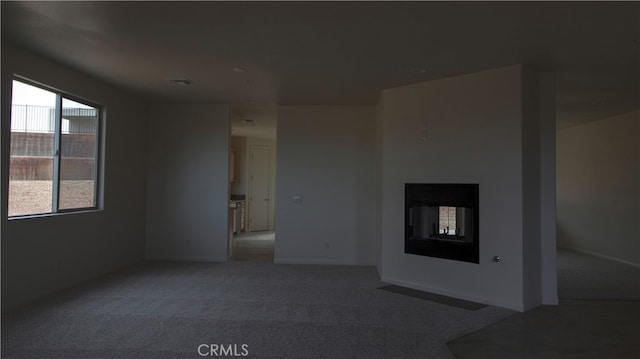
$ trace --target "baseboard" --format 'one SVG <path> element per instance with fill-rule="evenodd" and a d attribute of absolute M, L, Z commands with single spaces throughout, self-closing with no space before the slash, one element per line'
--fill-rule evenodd
<path fill-rule="evenodd" d="M 586 250 L 575 248 L 570 247 L 558 246 L 560 248 L 592 256 L 600 258 L 609 260 L 620 263 L 633 266 L 637 268 L 640 268 L 640 263 L 638 263 L 632 262 L 615 257 L 610 256 Z"/>
<path fill-rule="evenodd" d="M 288 258 L 278 258 L 274 258 L 274 263 L 281 264 L 289 264 L 312 265 L 337 265 L 360 266 L 374 266 L 374 263 L 364 262 L 356 262 L 336 260 L 310 259 Z"/>
<path fill-rule="evenodd" d="M 60 282 L 54 287 L 48 290 L 40 291 L 22 296 L 17 298 L 12 298 L 8 300 L 3 297 L 1 313 L 3 314 L 19 309 L 45 297 L 58 293 L 73 287 L 109 274 L 117 272 L 142 262 L 142 259 L 130 259 L 117 263 L 113 265 L 89 274 L 85 273 L 81 276 L 77 278 Z"/>
<path fill-rule="evenodd" d="M 204 257 L 194 256 L 196 257 L 188 256 L 156 256 L 150 255 L 146 256 L 145 260 L 150 261 L 174 261 L 197 262 L 226 262 L 229 260 L 225 257 L 210 257 L 202 256 Z"/>
<path fill-rule="evenodd" d="M 497 300 L 490 298 L 479 297 L 463 293 L 455 292 L 438 288 L 427 286 L 417 283 L 407 281 L 387 276 L 381 276 L 381 281 L 388 283 L 423 291 L 456 298 L 503 308 L 509 309 L 521 312 L 525 312 L 524 303 L 516 304 Z"/>

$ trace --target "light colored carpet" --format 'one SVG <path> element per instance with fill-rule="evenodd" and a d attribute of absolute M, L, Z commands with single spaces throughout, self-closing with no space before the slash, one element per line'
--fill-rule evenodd
<path fill-rule="evenodd" d="M 199 358 L 197 346 L 204 343 L 248 345 L 249 358 L 454 358 L 444 343 L 511 315 L 513 311 L 492 307 L 471 311 L 377 289 L 381 285 L 374 267 L 340 266 L 313 266 L 231 262 L 218 264 L 151 262 L 106 276 L 47 298 L 20 310 L 2 316 L 2 358 Z"/>

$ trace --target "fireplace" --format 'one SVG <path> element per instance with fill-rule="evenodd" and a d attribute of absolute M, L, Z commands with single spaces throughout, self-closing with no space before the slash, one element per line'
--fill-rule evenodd
<path fill-rule="evenodd" d="M 479 263 L 479 236 L 478 224 L 479 215 L 478 198 L 479 188 L 478 184 L 405 184 L 405 253 L 475 263 Z"/>

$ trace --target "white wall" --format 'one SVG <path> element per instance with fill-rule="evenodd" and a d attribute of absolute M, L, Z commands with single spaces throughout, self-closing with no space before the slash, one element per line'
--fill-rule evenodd
<path fill-rule="evenodd" d="M 247 147 L 246 142 L 246 137 L 233 136 L 231 139 L 231 146 L 235 153 L 234 174 L 234 180 L 231 184 L 230 194 L 247 194 L 247 173 L 246 158 L 247 154 L 246 151 Z"/>
<path fill-rule="evenodd" d="M 558 236 L 559 246 L 595 254 L 640 266 L 640 111 L 632 112 L 560 130 L 558 134 L 557 146 L 558 176 Z"/>
<path fill-rule="evenodd" d="M 383 102 L 380 97 L 376 108 L 375 155 L 376 160 L 375 163 L 375 209 L 375 249 L 376 255 L 375 262 L 378 273 L 381 277 L 383 271 L 382 250 L 382 236 L 383 196 L 383 131 L 384 117 Z"/>
<path fill-rule="evenodd" d="M 539 199 L 540 215 L 540 251 L 541 283 L 540 292 L 542 304 L 549 305 L 559 305 L 557 274 L 557 236 L 556 163 L 556 83 L 555 74 L 550 72 L 539 72 L 535 79 L 538 83 L 539 103 L 538 113 L 539 117 L 540 142 L 539 146 L 540 166 L 540 195 Z"/>
<path fill-rule="evenodd" d="M 147 226 L 146 257 L 151 259 L 227 261 L 229 199 L 229 182 L 228 173 L 230 141 L 229 108 L 225 105 L 197 104 L 153 104 L 150 113 L 149 141 L 147 204 Z"/>
<path fill-rule="evenodd" d="M 312 106 L 286 106 L 279 109 L 278 127 L 277 184 L 276 196 L 277 200 L 276 219 L 277 235 L 274 261 L 282 263 L 365 264 L 373 264 L 375 260 L 375 112 L 374 107 Z M 301 203 L 292 203 L 292 196 L 301 196 Z"/>
<path fill-rule="evenodd" d="M 556 208 L 555 163 L 555 77 L 553 73 L 540 73 L 528 67 L 524 67 L 522 81 L 522 128 L 523 178 L 523 299 L 524 309 L 528 310 L 540 304 L 558 304 L 557 289 Z"/>
<path fill-rule="evenodd" d="M 523 157 L 523 118 L 538 118 L 538 113 L 528 114 L 529 109 L 523 106 L 523 67 L 513 66 L 484 72 L 385 90 L 382 95 L 379 107 L 382 119 L 382 205 L 381 276 L 384 281 L 462 298 L 519 310 L 526 310 L 535 300 L 525 303 L 523 271 L 527 254 L 523 252 L 524 211 L 540 211 L 540 203 L 525 203 L 523 171 L 539 177 L 540 156 Z M 480 263 L 476 264 L 408 254 L 404 253 L 404 183 L 478 183 L 480 191 Z M 530 263 L 533 269 L 539 278 L 540 264 Z M 501 263 L 490 262 L 494 254 L 503 258 Z M 539 299 L 541 289 L 538 281 L 537 293 L 526 294 Z M 540 261 L 540 253 L 534 253 L 529 259 Z M 540 182 L 536 180 L 526 186 L 539 186 Z M 534 137 L 526 140 L 532 142 L 539 140 Z M 526 101 L 537 102 L 537 97 Z M 536 87 L 527 91 L 538 92 Z"/>
<path fill-rule="evenodd" d="M 143 259 L 145 231 L 146 142 L 147 119 L 146 106 L 131 94 L 61 65 L 11 47 L 2 41 L 2 76 L 1 80 L 2 108 L 2 165 L 1 206 L 2 274 L 2 310 L 7 309 L 35 298 Z M 10 132 L 10 104 L 11 82 L 14 73 L 103 105 L 106 111 L 106 124 L 104 176 L 104 210 L 100 211 L 27 219 L 7 220 L 7 202 Z"/>

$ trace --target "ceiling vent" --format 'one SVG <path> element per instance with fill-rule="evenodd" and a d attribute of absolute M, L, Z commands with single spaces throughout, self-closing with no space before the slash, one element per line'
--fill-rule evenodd
<path fill-rule="evenodd" d="M 185 78 L 180 78 L 178 79 L 168 79 L 167 81 L 175 85 L 185 86 L 186 85 L 191 85 L 192 83 L 193 82 L 189 79 Z"/>

